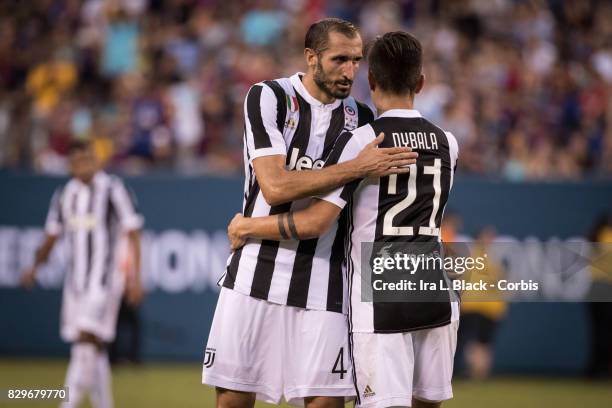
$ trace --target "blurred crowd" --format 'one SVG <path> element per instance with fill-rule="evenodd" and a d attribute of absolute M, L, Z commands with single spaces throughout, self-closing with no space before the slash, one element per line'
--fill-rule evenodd
<path fill-rule="evenodd" d="M 34 0 L 0 1 L 0 168 L 33 169 L 41 173 L 66 173 L 66 152 L 71 139 L 91 139 L 100 158 L 112 169 L 131 174 L 161 170 L 192 174 L 238 174 L 242 168 L 243 98 L 250 85 L 261 80 L 286 76 L 305 69 L 302 54 L 304 33 L 312 22 L 329 15 L 353 21 L 361 28 L 365 42 L 383 32 L 403 28 L 415 34 L 424 43 L 426 86 L 415 102 L 424 115 L 456 135 L 461 148 L 460 171 L 515 180 L 574 179 L 612 175 L 612 2 L 592 0 L 409 0 L 387 1 L 317 0 Z M 367 67 L 362 66 L 352 94 L 368 103 Z"/>

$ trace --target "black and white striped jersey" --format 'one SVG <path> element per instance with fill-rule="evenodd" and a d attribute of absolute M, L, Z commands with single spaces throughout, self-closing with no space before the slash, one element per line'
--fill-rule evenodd
<path fill-rule="evenodd" d="M 373 120 L 373 114 L 367 106 L 357 102 L 351 97 L 328 104 L 323 104 L 310 95 L 302 83 L 302 74 L 298 73 L 290 77 L 255 84 L 249 91 L 244 104 L 245 119 L 244 148 L 245 176 L 243 210 L 245 216 L 267 216 L 305 208 L 310 202 L 310 198 L 272 207 L 265 201 L 251 163 L 255 158 L 271 155 L 286 155 L 286 169 L 298 171 L 322 168 L 326 157 L 343 130 L 352 130 Z M 245 245 L 229 257 L 225 275 L 220 280 L 221 286 L 261 299 L 275 303 L 310 309 L 346 312 L 346 286 L 343 281 L 342 264 L 344 260 L 344 234 L 347 218 L 341 217 L 340 222 L 333 226 L 327 234 L 317 239 L 283 242 L 249 239 Z"/>
<path fill-rule="evenodd" d="M 52 199 L 45 226 L 46 233 L 54 236 L 63 235 L 68 242 L 70 261 L 65 281 L 66 287 L 79 292 L 95 290 L 104 290 L 110 286 L 114 274 L 117 270 L 115 258 L 119 235 L 122 231 L 139 230 L 143 224 L 143 218 L 136 213 L 132 196 L 118 177 L 109 175 L 99 171 L 88 185 L 74 177 L 56 191 Z"/>
<path fill-rule="evenodd" d="M 365 145 L 373 140 L 382 131 L 386 136 L 380 147 L 410 147 L 419 154 L 416 164 L 410 165 L 410 173 L 379 178 L 370 178 L 359 180 L 337 189 L 321 198 L 349 211 L 348 216 L 349 235 L 347 241 L 347 252 L 350 256 L 346 269 L 348 283 L 350 324 L 352 332 L 402 332 L 443 325 L 459 318 L 458 303 L 449 301 L 424 303 L 418 302 L 390 302 L 362 302 L 362 259 L 363 243 L 440 243 L 440 224 L 452 185 L 458 154 L 458 145 L 453 135 L 440 129 L 424 118 L 415 110 L 396 109 L 387 111 L 372 123 L 341 135 L 328 158 L 326 166 L 353 159 Z"/>

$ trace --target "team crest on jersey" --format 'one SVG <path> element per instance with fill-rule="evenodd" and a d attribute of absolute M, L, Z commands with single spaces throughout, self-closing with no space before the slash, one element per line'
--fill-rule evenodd
<path fill-rule="evenodd" d="M 296 120 L 292 117 L 291 117 L 285 122 L 285 126 L 283 126 L 287 129 L 295 129 L 297 125 Z"/>
<path fill-rule="evenodd" d="M 213 366 L 215 360 L 216 350 L 217 349 L 211 348 L 207 348 L 205 349 L 204 360 L 204 366 L 205 368 L 209 368 Z"/>
<path fill-rule="evenodd" d="M 344 109 L 345 115 L 345 121 L 344 130 L 346 131 L 350 131 L 358 127 L 358 119 L 357 117 L 355 108 L 347 104 Z"/>

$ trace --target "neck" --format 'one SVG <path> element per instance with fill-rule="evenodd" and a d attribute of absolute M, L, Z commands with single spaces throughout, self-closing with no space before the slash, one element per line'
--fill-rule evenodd
<path fill-rule="evenodd" d="M 381 95 L 374 102 L 378 115 L 380 115 L 389 110 L 396 109 L 414 109 L 414 95 Z"/>
<path fill-rule="evenodd" d="M 324 92 L 315 82 L 311 71 L 309 70 L 302 78 L 302 82 L 309 94 L 319 101 L 324 104 L 332 104 L 337 99 L 333 97 Z"/>
<path fill-rule="evenodd" d="M 79 177 L 79 180 L 83 183 L 89 185 L 91 185 L 95 177 L 95 173 L 89 177 Z"/>

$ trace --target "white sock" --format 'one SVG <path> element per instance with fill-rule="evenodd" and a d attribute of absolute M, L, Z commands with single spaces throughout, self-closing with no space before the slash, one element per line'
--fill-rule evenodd
<path fill-rule="evenodd" d="M 70 408 L 77 407 L 90 390 L 94 380 L 97 350 L 94 344 L 82 342 L 73 344 L 71 348 L 71 356 L 66 376 L 65 385 L 68 389 L 68 401 L 62 403 L 61 408 Z"/>
<path fill-rule="evenodd" d="M 113 408 L 111 371 L 107 351 L 103 350 L 97 352 L 95 364 L 95 380 L 92 385 L 91 394 L 91 399 L 93 408 Z"/>

